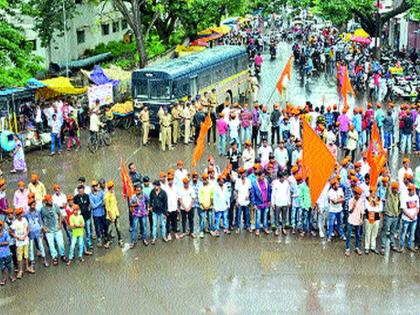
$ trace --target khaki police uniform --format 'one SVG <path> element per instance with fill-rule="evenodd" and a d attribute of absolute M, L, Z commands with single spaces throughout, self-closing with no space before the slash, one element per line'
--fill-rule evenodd
<path fill-rule="evenodd" d="M 174 144 L 177 144 L 179 136 L 180 136 L 180 118 L 181 114 L 180 112 L 180 108 L 177 104 L 176 106 L 174 106 L 171 112 L 172 118 L 173 136 L 173 140 Z"/>
<path fill-rule="evenodd" d="M 143 134 L 143 143 L 144 145 L 147 144 L 149 138 L 150 124 L 150 118 L 149 111 L 143 108 L 141 112 L 140 113 L 140 120 L 142 124 Z"/>
<path fill-rule="evenodd" d="M 182 117 L 184 120 L 184 143 L 187 144 L 189 143 L 191 135 L 191 121 L 193 116 L 192 116 L 190 108 L 187 106 L 185 106 L 182 110 Z"/>
<path fill-rule="evenodd" d="M 167 146 L 170 150 L 171 148 L 171 130 L 172 116 L 168 114 L 163 114 L 165 115 L 162 115 L 160 120 L 161 126 L 161 130 L 162 140 L 161 144 L 162 146 L 162 150 L 165 151 Z"/>

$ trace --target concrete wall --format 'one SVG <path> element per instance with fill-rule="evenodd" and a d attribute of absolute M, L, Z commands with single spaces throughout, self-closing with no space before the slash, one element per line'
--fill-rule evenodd
<path fill-rule="evenodd" d="M 28 40 L 36 42 L 34 53 L 44 58 L 44 64 L 47 69 L 50 63 L 64 64 L 67 59 L 70 61 L 79 59 L 87 49 L 93 49 L 99 44 L 114 41 L 122 40 L 124 35 L 128 30 L 128 26 L 125 26 L 121 15 L 108 1 L 105 6 L 102 4 L 98 6 L 90 4 L 78 4 L 77 7 L 79 14 L 72 19 L 67 21 L 68 28 L 67 35 L 67 44 L 64 36 L 59 36 L 58 31 L 55 35 L 51 47 L 51 61 L 48 56 L 48 49 L 41 46 L 41 42 L 37 35 L 33 30 L 33 20 L 29 17 L 23 16 L 21 25 L 25 31 L 25 34 Z M 104 35 L 102 25 L 108 25 L 109 33 Z M 80 41 L 81 33 L 84 33 L 84 42 Z M 78 39 L 78 30 L 79 32 L 79 42 Z"/>

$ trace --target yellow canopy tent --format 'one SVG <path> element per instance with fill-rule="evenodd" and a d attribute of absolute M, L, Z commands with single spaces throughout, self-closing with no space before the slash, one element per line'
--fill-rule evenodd
<path fill-rule="evenodd" d="M 200 52 L 207 48 L 206 47 L 196 46 L 191 46 L 187 47 L 182 45 L 178 45 L 175 50 L 175 54 L 176 53 L 178 57 L 182 57 L 190 54 Z"/>
<path fill-rule="evenodd" d="M 366 31 L 361 28 L 357 29 L 354 32 L 354 36 L 366 38 L 370 37 L 370 36 Z"/>
<path fill-rule="evenodd" d="M 220 25 L 222 26 L 212 27 L 211 27 L 197 33 L 199 36 L 210 35 L 214 33 L 215 33 L 223 35 L 227 34 L 231 31 L 231 27 L 230 27 L 226 25 Z"/>
<path fill-rule="evenodd" d="M 50 99 L 62 95 L 77 95 L 85 93 L 89 87 L 78 88 L 74 87 L 68 78 L 62 77 L 59 77 L 41 81 L 46 86 L 37 90 L 36 95 L 37 98 L 43 97 L 46 99 Z"/>

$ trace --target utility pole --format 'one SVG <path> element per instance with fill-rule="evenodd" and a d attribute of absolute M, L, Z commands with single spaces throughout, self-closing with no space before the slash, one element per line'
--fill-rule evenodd
<path fill-rule="evenodd" d="M 66 67 L 66 77 L 68 77 L 69 69 L 69 58 L 68 51 L 69 51 L 68 47 L 67 28 L 66 7 L 65 9 L 65 0 L 62 0 L 63 16 L 63 21 L 64 39 L 65 43 L 64 48 L 65 46 Z"/>

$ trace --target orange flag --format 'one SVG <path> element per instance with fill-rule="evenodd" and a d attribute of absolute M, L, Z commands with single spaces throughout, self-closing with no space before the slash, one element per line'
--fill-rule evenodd
<path fill-rule="evenodd" d="M 134 194 L 134 187 L 125 164 L 123 160 L 121 160 L 121 167 L 122 187 L 122 192 L 124 199 L 129 198 Z"/>
<path fill-rule="evenodd" d="M 277 83 L 277 89 L 280 95 L 282 95 L 283 83 L 284 78 L 287 76 L 287 77 L 290 82 L 291 76 L 291 71 L 293 56 L 291 56 L 288 61 Z"/>
<path fill-rule="evenodd" d="M 197 143 L 193 153 L 192 164 L 192 168 L 194 168 L 197 164 L 197 163 L 200 159 L 204 151 L 204 147 L 206 136 L 208 131 L 212 126 L 212 122 L 211 117 L 209 112 L 205 119 L 204 123 L 201 126 L 199 136 L 197 140 Z"/>
<path fill-rule="evenodd" d="M 341 87 L 341 94 L 343 98 L 345 107 L 346 106 L 348 106 L 347 101 L 347 95 L 350 94 L 354 95 L 355 94 L 353 88 L 352 88 L 348 72 L 348 68 L 346 66 L 343 80 L 343 83 Z"/>
<path fill-rule="evenodd" d="M 334 170 L 336 162 L 334 158 L 323 141 L 320 138 L 305 120 L 302 120 L 303 132 L 302 137 L 303 159 L 302 157 L 303 170 L 303 174 L 309 177 L 309 184 L 312 207 L 314 207 L 326 184 Z"/>
<path fill-rule="evenodd" d="M 370 142 L 367 154 L 367 161 L 370 167 L 370 187 L 376 187 L 378 178 L 386 162 L 387 157 L 386 152 L 383 147 L 378 127 L 377 126 L 376 121 L 374 121 L 371 136 Z"/>

